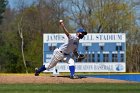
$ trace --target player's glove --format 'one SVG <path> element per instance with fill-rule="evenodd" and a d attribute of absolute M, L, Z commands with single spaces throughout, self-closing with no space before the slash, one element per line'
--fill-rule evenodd
<path fill-rule="evenodd" d="M 86 58 L 87 57 L 83 54 L 79 54 L 77 60 L 77 62 L 81 62 L 82 60 Z"/>

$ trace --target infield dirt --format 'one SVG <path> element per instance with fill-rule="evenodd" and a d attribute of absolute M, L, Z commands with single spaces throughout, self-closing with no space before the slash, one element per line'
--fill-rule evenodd
<path fill-rule="evenodd" d="M 58 76 L 54 77 L 45 75 L 39 76 L 34 76 L 33 74 L 29 74 L 25 75 L 27 74 L 22 75 L 24 74 L 18 75 L 20 74 L 16 75 L 18 74 L 12 74 L 8 75 L 0 74 L 0 84 L 23 84 L 27 83 L 42 84 L 47 84 L 45 83 L 51 84 L 55 84 L 70 83 L 135 83 L 133 82 L 121 80 L 108 79 L 100 78 L 89 78 L 73 79 L 68 78 L 70 77 L 64 76 Z"/>

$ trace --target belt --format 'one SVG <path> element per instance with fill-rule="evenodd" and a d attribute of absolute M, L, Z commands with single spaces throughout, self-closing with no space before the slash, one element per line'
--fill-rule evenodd
<path fill-rule="evenodd" d="M 59 51 L 65 55 L 70 55 L 68 54 L 63 52 L 63 51 Z"/>

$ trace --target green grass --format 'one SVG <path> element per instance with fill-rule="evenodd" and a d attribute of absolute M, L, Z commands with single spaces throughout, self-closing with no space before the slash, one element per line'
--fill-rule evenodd
<path fill-rule="evenodd" d="M 140 83 L 134 84 L 0 84 L 0 93 L 139 93 L 140 91 Z"/>

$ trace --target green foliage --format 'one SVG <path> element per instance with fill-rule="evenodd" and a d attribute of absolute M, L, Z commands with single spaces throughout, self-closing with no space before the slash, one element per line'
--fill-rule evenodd
<path fill-rule="evenodd" d="M 136 26 L 133 25 L 134 20 L 135 16 L 134 18 L 134 14 L 131 13 L 134 11 L 130 11 L 130 9 L 128 5 L 123 3 L 119 3 L 111 2 L 106 4 L 105 4 L 93 13 L 89 18 L 90 25 L 92 25 L 97 28 L 97 32 L 100 33 L 114 33 L 123 32 L 130 31 L 131 33 L 131 28 Z"/>
<path fill-rule="evenodd" d="M 42 53 L 43 49 L 43 45 L 42 47 L 43 43 L 42 40 L 43 40 L 39 33 L 36 33 L 36 35 L 33 40 L 32 38 L 32 42 L 31 40 L 27 45 L 25 49 L 26 51 L 25 52 L 26 56 L 25 54 L 25 59 L 26 59 L 28 63 L 27 64 L 29 65 L 27 65 L 29 72 L 33 72 L 35 67 L 40 67 L 38 66 L 42 65 L 43 61 L 43 51 Z"/>
<path fill-rule="evenodd" d="M 7 0 L 0 0 L 0 25 L 2 23 L 3 15 L 3 14 L 5 11 L 7 3 Z"/>
<path fill-rule="evenodd" d="M 5 37 L 4 35 L 5 38 L 4 41 L 5 43 L 0 47 L 1 53 L 0 52 L 1 56 L 1 62 L 4 63 L 1 67 L 3 72 L 7 72 L 11 73 L 10 72 L 14 73 L 19 72 L 23 72 L 23 68 L 24 69 L 21 63 L 20 64 L 21 60 L 21 54 L 19 50 L 20 47 L 19 46 L 17 42 L 18 42 L 17 35 L 17 33 L 7 32 L 4 33 Z"/>

